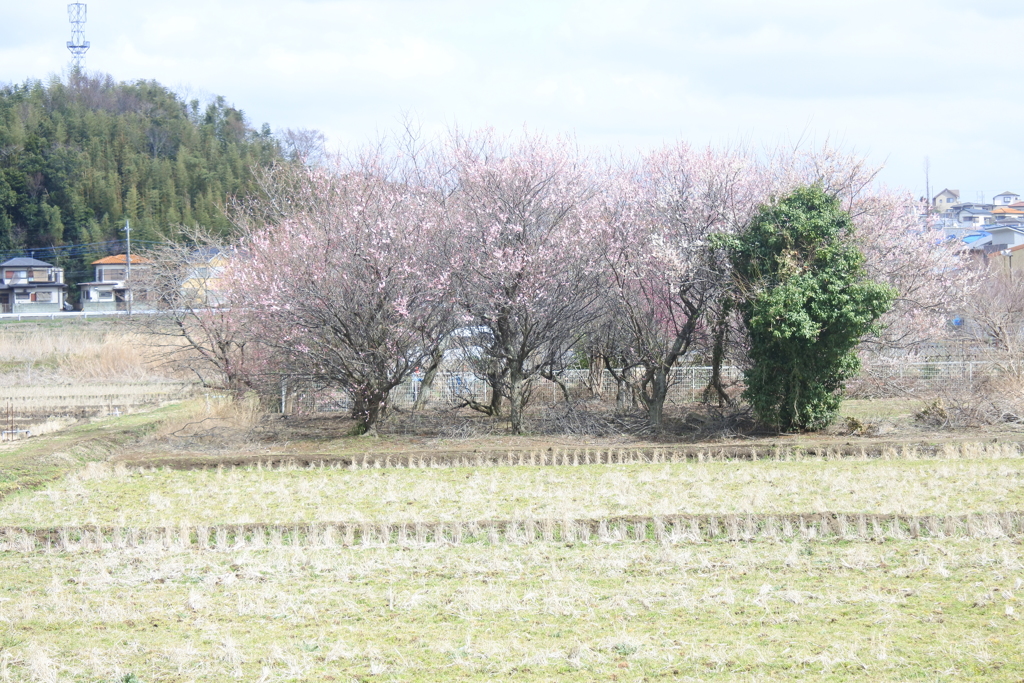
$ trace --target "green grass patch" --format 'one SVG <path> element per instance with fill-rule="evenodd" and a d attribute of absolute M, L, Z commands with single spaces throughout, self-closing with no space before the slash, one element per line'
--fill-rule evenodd
<path fill-rule="evenodd" d="M 0 501 L 14 493 L 34 489 L 58 479 L 88 463 L 106 460 L 116 450 L 136 441 L 153 431 L 163 421 L 180 409 L 176 404 L 147 411 L 97 420 L 77 425 L 53 434 L 4 444 L 0 448 Z"/>

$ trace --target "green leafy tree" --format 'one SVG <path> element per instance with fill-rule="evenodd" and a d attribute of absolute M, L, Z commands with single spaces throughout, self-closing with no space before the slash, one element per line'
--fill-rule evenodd
<path fill-rule="evenodd" d="M 752 366 L 745 374 L 747 388 L 743 394 L 760 422 L 783 431 L 821 429 L 832 423 L 840 407 L 844 382 L 859 370 L 859 361 L 854 351 L 861 338 L 875 330 L 875 321 L 890 308 L 896 294 L 893 287 L 867 279 L 863 255 L 856 244 L 853 220 L 836 199 L 817 186 L 799 188 L 780 200 L 761 207 L 746 230 L 726 243 L 739 293 L 738 307 L 749 334 Z"/>
<path fill-rule="evenodd" d="M 265 125 L 258 131 L 247 122 L 243 111 L 230 106 L 223 97 L 214 98 L 203 111 L 198 101 L 189 102 L 155 81 L 115 82 L 110 76 L 89 74 L 75 70 L 64 79 L 30 80 L 22 84 L 0 84 L 0 250 L 24 250 L 120 239 L 125 219 L 132 220 L 133 237 L 141 242 L 175 236 L 180 223 L 193 227 L 199 223 L 222 236 L 233 228 L 225 210 L 233 197 L 246 197 L 257 190 L 252 171 L 283 160 L 280 144 Z M 65 264 L 70 282 L 93 278 L 88 262 L 100 254 L 84 254 Z"/>

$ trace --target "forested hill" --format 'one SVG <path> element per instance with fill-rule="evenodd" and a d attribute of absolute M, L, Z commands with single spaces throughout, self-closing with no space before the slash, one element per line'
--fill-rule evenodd
<path fill-rule="evenodd" d="M 241 110 L 228 106 L 221 96 L 202 106 L 198 100 L 187 101 L 155 81 L 115 82 L 112 78 L 75 72 L 66 78 L 0 86 L 0 252 L 118 239 L 126 218 L 131 220 L 133 239 L 154 240 L 173 235 L 176 226 L 198 224 L 214 230 L 228 230 L 224 209 L 228 197 L 248 193 L 252 183 L 251 167 L 279 160 L 282 150 L 265 123 L 259 132 L 250 126 Z"/>

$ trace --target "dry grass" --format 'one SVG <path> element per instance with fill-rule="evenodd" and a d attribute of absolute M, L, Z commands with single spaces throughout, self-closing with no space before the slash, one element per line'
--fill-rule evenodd
<path fill-rule="evenodd" d="M 272 470 L 256 467 L 178 471 L 131 470 L 121 465 L 82 472 L 45 491 L 13 497 L 0 505 L 0 526 L 57 526 L 68 522 L 110 525 L 152 526 L 185 523 L 423 522 L 486 519 L 603 518 L 628 515 L 846 513 L 924 515 L 987 512 L 1024 509 L 1024 461 L 1014 444 L 966 444 L 946 449 L 946 458 L 784 461 L 676 463 L 540 467 L 520 466 L 361 469 L 280 467 Z M 182 429 L 205 424 L 200 405 L 184 428 L 180 419 L 160 430 Z"/>
<path fill-rule="evenodd" d="M 13 680 L 120 680 L 130 672 L 142 680 L 334 680 L 483 681 L 498 680 L 876 680 L 1015 680 L 1024 675 L 1018 611 L 1024 580 L 1019 546 L 1003 541 L 955 540 L 809 544 L 796 540 L 787 543 L 715 544 L 661 547 L 627 542 L 597 544 L 366 549 L 276 547 L 204 552 L 143 548 L 83 554 L 5 555 L 0 562 L 0 585 L 17 588 L 0 601 L 0 676 Z"/>
<path fill-rule="evenodd" d="M 201 396 L 185 402 L 172 418 L 167 420 L 147 439 L 147 443 L 159 443 L 172 446 L 214 448 L 227 445 L 237 446 L 252 440 L 254 428 L 259 424 L 264 414 L 258 397 L 251 393 L 243 397 L 212 392 L 207 392 Z"/>
<path fill-rule="evenodd" d="M 0 373 L 7 376 L 8 383 L 37 384 L 125 381 L 131 382 L 174 379 L 150 361 L 151 339 L 130 331 L 116 321 L 88 321 L 72 320 L 53 323 L 7 323 L 0 326 Z"/>
<path fill-rule="evenodd" d="M 671 448 L 641 463 L 641 450 L 602 448 L 602 464 L 579 464 L 587 449 L 522 451 L 523 465 L 479 466 L 471 450 L 447 467 L 428 467 L 431 456 L 350 459 L 349 468 L 243 467 L 181 471 L 128 467 L 121 462 L 91 462 L 49 488 L 12 494 L 0 508 L 0 681 L 193 680 L 362 680 L 445 681 L 538 680 L 1016 680 L 1024 677 L 1019 600 L 1024 588 L 1021 536 L 1024 459 L 1015 443 L 965 443 L 924 451 L 885 451 L 882 458 L 837 458 L 780 450 L 776 460 L 720 461 L 708 449 L 703 460 L 671 462 Z M 243 430 L 259 415 L 253 405 L 227 403 L 212 396 L 165 412 L 158 442 L 178 432 L 199 436 L 211 421 Z M 46 527 L 45 534 L 13 529 Z"/>

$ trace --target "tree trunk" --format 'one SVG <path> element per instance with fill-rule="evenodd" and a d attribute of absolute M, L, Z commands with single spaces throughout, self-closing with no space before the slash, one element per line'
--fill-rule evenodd
<path fill-rule="evenodd" d="M 731 303 L 727 300 L 722 303 L 715 323 L 714 342 L 712 351 L 711 370 L 711 378 L 702 395 L 702 401 L 707 404 L 715 400 L 720 408 L 732 402 L 722 386 L 721 369 L 725 354 L 728 328 L 728 316 L 731 309 Z"/>
<path fill-rule="evenodd" d="M 352 418 L 357 422 L 354 432 L 358 435 L 367 434 L 376 434 L 376 424 L 386 411 L 386 403 L 388 396 L 388 392 L 381 392 L 368 389 L 354 392 L 353 399 L 353 407 L 351 413 Z"/>
<path fill-rule="evenodd" d="M 605 364 L 603 356 L 599 355 L 595 355 L 589 358 L 588 388 L 593 396 L 599 398 L 602 396 L 602 388 Z"/>
<path fill-rule="evenodd" d="M 438 372 L 443 356 L 443 352 L 439 346 L 431 353 L 431 359 L 420 385 L 419 392 L 412 410 L 420 410 L 425 407 L 430 398 L 432 391 L 432 386 Z"/>
<path fill-rule="evenodd" d="M 616 412 L 623 413 L 627 411 L 627 407 L 630 397 L 630 389 L 627 383 L 623 380 L 619 379 L 616 384 Z"/>
<path fill-rule="evenodd" d="M 490 410 L 490 415 L 494 417 L 500 417 L 503 409 L 503 395 L 500 383 L 495 375 L 488 375 L 488 381 L 491 387 Z"/>
<path fill-rule="evenodd" d="M 366 420 L 362 425 L 362 434 L 377 435 L 377 425 L 386 410 L 386 395 L 383 397 L 377 396 L 367 402 Z"/>
<path fill-rule="evenodd" d="M 526 396 L 524 379 L 520 373 L 513 371 L 509 376 L 510 392 L 509 400 L 510 406 L 510 426 L 513 434 L 521 434 L 523 427 L 523 415 Z"/>
<path fill-rule="evenodd" d="M 640 393 L 640 397 L 647 411 L 650 423 L 659 433 L 662 429 L 663 413 L 668 391 L 668 377 L 669 369 L 660 366 L 654 370 L 650 381 L 645 388 L 646 390 Z"/>

